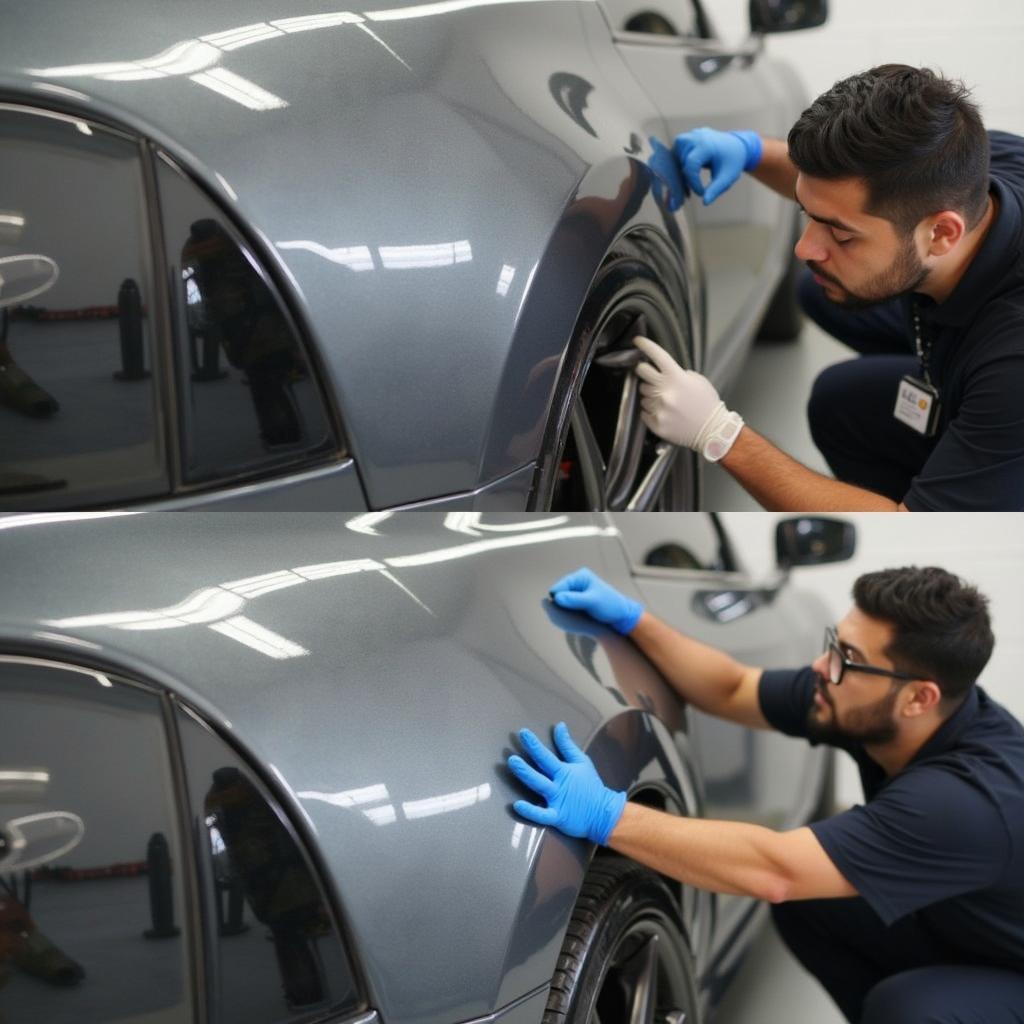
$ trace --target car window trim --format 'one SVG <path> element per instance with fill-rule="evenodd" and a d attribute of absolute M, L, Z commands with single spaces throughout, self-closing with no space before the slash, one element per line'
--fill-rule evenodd
<path fill-rule="evenodd" d="M 155 148 L 149 140 L 138 138 L 143 162 L 143 177 L 153 272 L 154 304 L 160 311 L 151 317 L 162 374 L 160 398 L 163 409 L 164 442 L 172 495 L 179 493 L 183 485 L 182 453 L 180 444 L 181 428 L 179 409 L 179 392 L 175 351 L 175 313 L 172 303 L 172 293 L 166 254 L 163 215 L 156 175 Z"/>

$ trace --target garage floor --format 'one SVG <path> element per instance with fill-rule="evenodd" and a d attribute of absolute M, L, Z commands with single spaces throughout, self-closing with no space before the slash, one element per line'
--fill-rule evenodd
<path fill-rule="evenodd" d="M 806 420 L 805 407 L 813 381 L 821 368 L 856 355 L 808 321 L 798 338 L 791 342 L 774 343 L 760 342 L 755 345 L 737 383 L 724 398 L 729 407 L 739 412 L 750 426 L 809 467 L 820 472 L 830 472 L 811 439 Z M 704 507 L 711 511 L 757 511 L 761 507 L 720 467 L 709 465 L 705 469 L 705 490 Z"/>
<path fill-rule="evenodd" d="M 801 968 L 778 938 L 770 922 L 766 922 L 762 932 L 743 964 L 733 983 L 710 1024 L 845 1024 L 843 1017 L 815 980 Z"/>

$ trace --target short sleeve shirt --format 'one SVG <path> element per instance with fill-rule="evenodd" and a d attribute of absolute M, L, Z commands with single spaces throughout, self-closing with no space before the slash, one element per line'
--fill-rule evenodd
<path fill-rule="evenodd" d="M 837 868 L 887 925 L 911 914 L 964 962 L 981 962 L 1024 970 L 1024 727 L 979 687 L 974 687 L 962 704 L 901 772 L 890 778 L 855 742 L 843 747 L 858 762 L 866 803 L 809 826 Z M 759 693 L 761 708 L 769 723 L 784 734 L 806 737 L 815 681 L 812 669 L 763 672 Z"/>
<path fill-rule="evenodd" d="M 922 341 L 931 346 L 928 373 L 940 393 L 939 437 L 903 500 L 909 511 L 963 511 L 1024 510 L 1024 408 L 1019 397 L 1024 393 L 1024 138 L 1004 132 L 989 132 L 991 192 L 998 204 L 997 215 L 975 257 L 950 296 L 939 305 L 923 294 L 901 299 L 912 338 L 911 302 L 918 304 Z"/>

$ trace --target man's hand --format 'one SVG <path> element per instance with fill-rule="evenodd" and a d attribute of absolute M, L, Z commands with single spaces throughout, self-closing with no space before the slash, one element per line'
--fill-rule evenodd
<path fill-rule="evenodd" d="M 633 342 L 652 362 L 640 362 L 634 370 L 642 382 L 640 386 L 642 418 L 646 426 L 661 438 L 701 453 L 710 439 L 717 436 L 721 439 L 711 457 L 718 460 L 726 453 L 738 434 L 743 422 L 726 408 L 713 385 L 699 373 L 681 368 L 665 350 L 649 339 L 637 335 Z"/>
<path fill-rule="evenodd" d="M 587 568 L 582 568 L 557 581 L 548 591 L 554 603 L 563 608 L 584 611 L 596 620 L 609 626 L 624 635 L 629 634 L 636 625 L 644 611 L 642 604 L 620 593 Z"/>
<path fill-rule="evenodd" d="M 559 722 L 554 729 L 555 743 L 564 761 L 551 751 L 528 729 L 520 730 L 519 737 L 524 749 L 541 771 L 537 771 L 520 756 L 513 754 L 508 759 L 508 767 L 520 781 L 545 799 L 547 806 L 541 807 L 524 800 L 514 802 L 514 810 L 523 817 L 539 825 L 556 827 L 565 834 L 604 845 L 621 817 L 626 803 L 626 793 L 607 788 L 600 778 L 590 758 L 574 743 L 564 722 Z"/>
<path fill-rule="evenodd" d="M 674 151 L 686 181 L 692 190 L 703 197 L 704 204 L 709 205 L 736 182 L 743 171 L 751 171 L 757 167 L 762 157 L 763 145 L 759 135 L 752 131 L 723 132 L 703 127 L 678 135 L 675 140 Z M 701 173 L 703 167 L 711 170 L 711 181 L 705 189 Z"/>

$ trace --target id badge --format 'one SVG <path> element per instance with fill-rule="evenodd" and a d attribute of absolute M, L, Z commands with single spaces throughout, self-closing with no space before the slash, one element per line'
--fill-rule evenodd
<path fill-rule="evenodd" d="M 924 436 L 929 437 L 935 435 L 939 414 L 939 392 L 934 386 L 909 375 L 904 375 L 901 380 L 893 413 L 895 418 Z"/>

